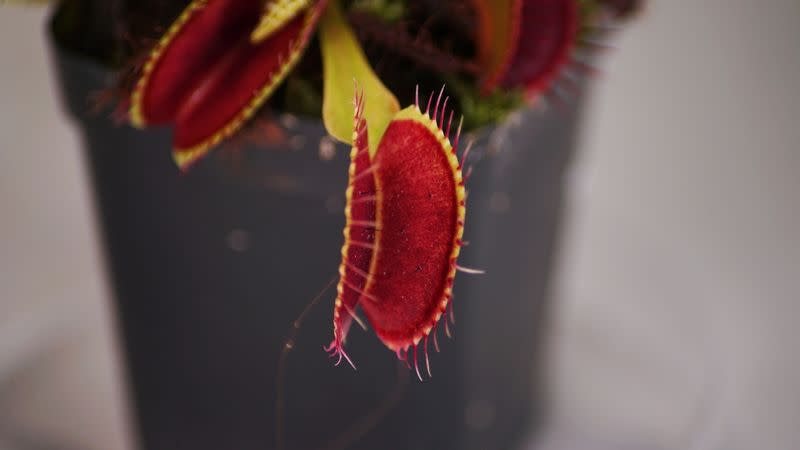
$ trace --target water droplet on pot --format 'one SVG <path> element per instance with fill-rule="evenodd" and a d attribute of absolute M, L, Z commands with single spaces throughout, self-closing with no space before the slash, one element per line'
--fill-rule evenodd
<path fill-rule="evenodd" d="M 298 123 L 297 117 L 291 114 L 285 113 L 280 116 L 280 121 L 281 125 L 287 129 L 292 129 L 296 127 Z"/>
<path fill-rule="evenodd" d="M 497 128 L 490 134 L 486 152 L 491 155 L 497 154 L 499 152 L 506 146 L 509 139 L 509 133 L 511 128 L 510 124 L 503 122 L 497 126 Z"/>
<path fill-rule="evenodd" d="M 507 119 L 508 124 L 512 127 L 519 127 L 524 123 L 524 119 L 523 115 L 520 111 L 517 111 L 510 113 Z"/>
<path fill-rule="evenodd" d="M 334 158 L 336 151 L 335 144 L 331 138 L 326 136 L 320 139 L 319 150 L 319 157 L 323 160 L 328 161 Z"/>
<path fill-rule="evenodd" d="M 236 252 L 243 252 L 249 249 L 250 245 L 250 233 L 244 230 L 240 229 L 233 229 L 228 235 L 226 239 L 228 245 L 230 249 Z"/>

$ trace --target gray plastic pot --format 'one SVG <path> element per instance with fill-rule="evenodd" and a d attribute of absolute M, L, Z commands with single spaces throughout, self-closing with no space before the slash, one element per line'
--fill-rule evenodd
<path fill-rule="evenodd" d="M 348 150 L 338 145 L 331 159 L 320 158 L 320 141 L 325 133 L 319 121 L 287 120 L 289 141 L 280 148 L 222 148 L 187 174 L 180 174 L 171 160 L 169 129 L 141 131 L 113 124 L 107 114 L 89 114 L 88 97 L 106 84 L 108 71 L 53 44 L 53 59 L 67 111 L 81 132 L 92 179 L 114 291 L 115 309 L 140 444 L 147 450 L 268 449 L 274 446 L 277 361 L 293 321 L 318 291 L 336 274 L 340 256 Z M 455 339 L 439 339 L 443 352 L 432 355 L 433 378 L 422 383 L 409 376 L 390 411 L 348 449 L 485 450 L 514 448 L 533 431 L 545 408 L 542 349 L 548 322 L 548 288 L 564 198 L 564 176 L 575 142 L 578 112 L 576 106 L 544 112 L 524 111 L 480 141 L 470 160 L 475 170 L 468 184 L 469 200 L 462 264 L 487 270 L 484 276 L 459 275 L 455 283 Z M 341 432 L 351 428 L 396 388 L 397 359 L 371 333 L 353 329 L 347 346 L 359 369 L 335 367 L 321 348 L 332 339 L 333 289 L 306 319 L 286 367 L 286 449 L 312 449 L 336 447 Z M 231 154 L 238 151 L 239 165 L 230 162 Z"/>

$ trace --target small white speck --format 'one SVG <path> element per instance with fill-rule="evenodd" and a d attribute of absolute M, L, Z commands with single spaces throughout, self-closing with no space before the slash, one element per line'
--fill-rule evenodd
<path fill-rule="evenodd" d="M 280 116 L 280 121 L 281 125 L 287 129 L 292 129 L 296 127 L 298 123 L 297 117 L 291 114 L 285 113 Z"/>
<path fill-rule="evenodd" d="M 507 144 L 509 140 L 509 131 L 511 127 L 509 123 L 501 123 L 490 135 L 488 145 L 488 150 L 487 148 L 489 154 L 495 154 L 501 151 Z"/>
<path fill-rule="evenodd" d="M 319 148 L 319 155 L 320 159 L 328 161 L 333 159 L 335 155 L 336 151 L 335 145 L 333 141 L 330 137 L 326 136 L 320 139 Z"/>
<path fill-rule="evenodd" d="M 509 115 L 507 119 L 508 124 L 512 126 L 513 127 L 517 127 L 521 126 L 524 122 L 524 118 L 521 112 L 517 111 L 510 114 Z"/>
<path fill-rule="evenodd" d="M 230 249 L 236 252 L 243 252 L 249 249 L 250 245 L 250 233 L 244 230 L 240 229 L 233 229 L 228 235 L 226 239 L 228 245 Z"/>

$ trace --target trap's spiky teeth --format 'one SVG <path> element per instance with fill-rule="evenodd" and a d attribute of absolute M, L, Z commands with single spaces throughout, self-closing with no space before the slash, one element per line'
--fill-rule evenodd
<path fill-rule="evenodd" d="M 368 151 L 368 132 L 364 115 L 364 92 L 356 82 L 353 103 L 352 125 L 353 133 L 352 139 L 353 143 L 350 154 L 349 179 L 346 194 L 344 241 L 341 252 L 342 260 L 339 269 L 340 276 L 337 288 L 337 298 L 334 309 L 334 338 L 331 347 L 335 351 L 342 352 L 351 322 L 356 319 L 355 310 L 363 297 L 375 299 L 364 292 L 370 282 L 370 275 L 375 235 L 378 231 L 376 205 L 378 198 L 375 188 L 374 174 Z M 343 309 L 354 313 L 345 315 L 339 312 Z"/>

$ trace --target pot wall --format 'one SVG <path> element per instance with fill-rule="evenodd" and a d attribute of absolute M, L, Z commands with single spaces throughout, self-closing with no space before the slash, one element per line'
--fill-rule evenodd
<path fill-rule="evenodd" d="M 81 130 L 99 211 L 115 295 L 114 300 L 140 440 L 145 449 L 272 449 L 275 429 L 274 407 L 277 360 L 293 321 L 311 299 L 337 272 L 341 248 L 348 150 L 339 145 L 330 160 L 320 157 L 321 123 L 286 119 L 288 141 L 273 148 L 228 145 L 187 174 L 179 174 L 169 156 L 169 130 L 140 131 L 112 124 L 107 114 L 89 115 L 87 97 L 103 86 L 108 74 L 94 64 L 55 47 L 53 55 L 67 111 Z M 485 276 L 458 275 L 456 283 L 454 340 L 438 336 L 443 352 L 431 355 L 433 378 L 421 383 L 409 372 L 397 372 L 398 360 L 370 333 L 353 328 L 347 347 L 359 370 L 333 366 L 321 348 L 331 340 L 334 290 L 308 315 L 288 361 L 286 389 L 287 449 L 319 449 L 380 403 L 397 384 L 396 373 L 407 379 L 394 409 L 351 449 L 487 450 L 513 448 L 534 427 L 545 406 L 541 348 L 548 321 L 547 291 L 563 203 L 564 172 L 573 150 L 579 111 L 571 108 L 518 114 L 489 138 L 485 136 L 471 156 L 475 171 L 468 184 L 469 197 L 465 239 L 470 241 L 459 263 L 487 270 Z"/>

